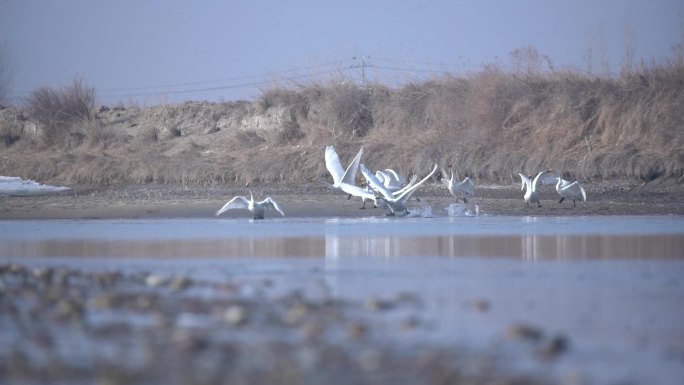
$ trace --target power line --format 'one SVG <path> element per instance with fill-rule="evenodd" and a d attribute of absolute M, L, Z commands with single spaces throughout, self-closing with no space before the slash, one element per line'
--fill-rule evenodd
<path fill-rule="evenodd" d="M 152 92 L 146 92 L 126 94 L 108 94 L 98 95 L 98 97 L 107 98 L 121 98 L 143 96 L 149 96 L 175 94 L 182 94 L 202 92 L 223 90 L 250 87 L 254 87 L 268 84 L 274 82 L 271 80 L 259 80 L 259 81 L 240 83 L 211 87 L 195 88 L 179 90 L 171 90 Z M 288 81 L 303 80 L 315 76 L 327 74 L 332 74 L 336 71 L 330 70 L 311 73 L 306 75 L 286 77 L 280 80 Z M 349 67 L 340 68 L 339 71 L 344 71 L 353 68 L 352 66 L 347 66 Z"/>
<path fill-rule="evenodd" d="M 194 81 L 170 84 L 102 89 L 98 90 L 98 98 L 112 99 L 117 98 L 129 98 L 143 96 L 174 95 L 235 89 L 261 86 L 280 81 L 289 82 L 308 79 L 314 76 L 337 73 L 341 74 L 352 69 L 361 69 L 361 80 L 366 84 L 367 70 L 375 70 L 378 76 L 384 71 L 398 71 L 406 73 L 423 73 L 432 74 L 449 73 L 464 67 L 474 67 L 483 68 L 487 65 L 476 65 L 445 63 L 437 63 L 425 61 L 414 61 L 403 59 L 395 59 L 382 57 L 356 56 L 349 59 L 330 61 L 292 69 L 268 72 L 257 74 L 231 77 L 222 79 Z M 330 66 L 337 66 L 333 69 L 328 69 L 307 74 L 281 77 L 285 74 L 293 73 L 297 71 L 314 69 Z M 20 95 L 25 95 L 31 92 L 8 94 L 8 100 L 21 100 Z M 373 61 L 385 62 L 389 65 L 374 64 Z M 501 68 L 509 68 L 499 63 L 495 64 Z M 278 79 L 266 79 L 264 78 L 282 76 Z M 204 87 L 191 87 L 201 85 L 215 85 Z M 411 64 L 417 64 L 422 67 L 412 67 Z M 426 68 L 422 66 L 439 67 L 437 68 Z"/>
<path fill-rule="evenodd" d="M 287 70 L 268 72 L 259 74 L 240 76 L 221 79 L 190 82 L 179 83 L 160 85 L 153 85 L 133 87 L 100 89 L 102 91 L 130 91 L 161 88 L 170 88 L 206 84 L 219 83 L 231 81 L 243 80 L 268 77 L 271 76 L 276 76 L 297 71 L 333 65 L 341 65 L 344 63 L 349 61 L 349 59 L 333 61 L 313 65 L 300 67 Z"/>
<path fill-rule="evenodd" d="M 379 57 L 370 57 L 370 59 L 388 62 L 392 63 L 425 65 L 437 67 L 453 67 L 457 68 L 462 67 L 481 67 L 481 65 L 463 64 L 444 63 L 440 63 L 424 61 L 420 61 L 405 59 L 396 59 Z"/>

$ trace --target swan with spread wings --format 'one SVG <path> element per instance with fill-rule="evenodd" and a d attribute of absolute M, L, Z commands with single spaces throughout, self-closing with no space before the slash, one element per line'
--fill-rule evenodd
<path fill-rule="evenodd" d="M 243 196 L 236 196 L 225 204 L 222 208 L 217 211 L 215 215 L 218 216 L 230 209 L 246 209 L 254 215 L 254 219 L 264 219 L 264 214 L 266 210 L 274 210 L 280 213 L 284 217 L 285 215 L 283 211 L 275 200 L 270 197 L 267 197 L 261 201 L 258 202 L 254 200 L 253 192 L 249 189 L 250 195 L 250 200 Z"/>

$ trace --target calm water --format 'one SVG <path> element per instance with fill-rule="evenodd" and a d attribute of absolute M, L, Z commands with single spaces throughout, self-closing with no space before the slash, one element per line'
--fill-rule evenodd
<path fill-rule="evenodd" d="M 237 219 L 102 220 L 0 221 L 0 257 L 46 257 L 65 256 L 88 257 L 172 257 L 176 258 L 217 257 L 374 257 L 438 256 L 445 257 L 512 257 L 518 259 L 672 258 L 677 259 L 684 255 L 684 218 L 676 216 L 654 217 L 464 217 L 392 219 L 382 218 L 352 219 L 288 218 L 257 221 Z"/>
<path fill-rule="evenodd" d="M 572 348 L 562 359 L 545 369 L 563 378 L 577 376 L 602 384 L 621 382 L 652 384 L 679 383 L 684 373 L 684 216 L 655 216 L 651 217 L 487 217 L 327 219 L 284 218 L 261 220 L 231 219 L 0 221 L 0 261 L 21 261 L 39 265 L 70 265 L 85 269 L 146 270 L 165 275 L 185 274 L 207 280 L 237 279 L 249 283 L 271 279 L 280 290 L 300 289 L 309 295 L 327 295 L 362 300 L 372 297 L 389 298 L 401 293 L 416 293 L 424 303 L 421 319 L 431 327 L 413 336 L 416 340 L 494 350 L 499 354 L 509 354 L 513 365 L 534 367 L 538 362 L 503 341 L 506 328 L 513 323 L 522 322 L 540 326 L 547 332 L 568 335 Z M 490 304 L 485 313 L 469 305 L 478 301 Z"/>

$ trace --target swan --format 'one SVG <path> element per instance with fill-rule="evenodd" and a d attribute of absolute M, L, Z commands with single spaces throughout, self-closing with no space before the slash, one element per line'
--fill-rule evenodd
<path fill-rule="evenodd" d="M 541 205 L 539 199 L 539 195 L 537 191 L 537 188 L 540 178 L 548 172 L 543 170 L 542 172 L 538 173 L 534 179 L 535 180 L 531 180 L 531 177 L 526 176 L 519 172 L 522 182 L 521 191 L 525 189 L 524 199 L 528 207 L 532 203 L 537 203 L 539 208 Z"/>
<path fill-rule="evenodd" d="M 230 209 L 247 209 L 254 215 L 254 219 L 264 219 L 264 213 L 266 209 L 272 209 L 277 211 L 284 217 L 284 213 L 277 203 L 271 197 L 267 197 L 263 200 L 259 202 L 255 201 L 251 190 L 249 190 L 250 194 L 250 198 L 249 200 L 242 196 L 236 196 L 228 202 L 214 214 L 218 216 Z"/>
<path fill-rule="evenodd" d="M 361 209 L 365 209 L 366 201 L 373 201 L 376 208 L 383 203 L 377 201 L 375 194 L 370 190 L 363 187 L 357 186 L 355 180 L 358 173 L 360 161 L 363 151 L 362 147 L 357 154 L 345 170 L 343 168 L 338 155 L 332 145 L 328 145 L 325 149 L 325 161 L 326 167 L 333 179 L 333 184 L 323 182 L 332 188 L 341 190 L 349 195 L 348 200 L 353 196 L 360 197 L 364 203 Z"/>
<path fill-rule="evenodd" d="M 327 170 L 329 171 L 333 179 L 333 187 L 344 191 L 343 186 L 345 184 L 355 186 L 355 179 L 359 169 L 360 160 L 363 153 L 363 146 L 348 166 L 346 170 L 342 168 L 341 162 L 337 153 L 332 145 L 327 145 L 325 151 L 325 162 Z"/>
<path fill-rule="evenodd" d="M 442 178 L 441 181 L 447 188 L 452 195 L 458 199 L 462 198 L 465 204 L 467 202 L 467 197 L 474 197 L 474 185 L 468 176 L 463 181 L 455 183 L 454 177 L 453 170 L 449 170 L 451 171 L 451 175 L 450 179 Z"/>
<path fill-rule="evenodd" d="M 557 179 L 560 175 L 560 173 L 554 169 L 549 169 L 540 178 L 539 183 L 543 185 L 557 185 Z M 566 179 L 561 179 L 561 186 L 564 187 L 572 183 Z"/>
<path fill-rule="evenodd" d="M 403 216 L 408 214 L 406 203 L 413 193 L 435 173 L 437 169 L 437 165 L 436 164 L 430 173 L 420 181 L 412 184 L 408 187 L 401 190 L 395 193 L 388 191 L 382 183 L 377 179 L 375 175 L 368 170 L 362 163 L 360 167 L 363 175 L 372 189 L 382 195 L 382 199 L 386 202 L 390 211 L 390 215 L 399 215 Z"/>
<path fill-rule="evenodd" d="M 576 207 L 576 200 L 586 201 L 586 193 L 583 187 L 576 181 L 571 183 L 559 177 L 556 177 L 557 181 L 556 186 L 556 190 L 561 197 L 559 204 L 563 202 L 563 200 L 568 199 L 568 200 L 573 199 L 573 207 Z M 566 182 L 565 184 L 562 182 Z"/>
<path fill-rule="evenodd" d="M 388 169 L 376 171 L 375 176 L 385 187 L 389 191 L 395 192 L 401 189 L 405 182 L 405 178 L 401 176 L 395 171 L 392 169 L 386 168 Z"/>

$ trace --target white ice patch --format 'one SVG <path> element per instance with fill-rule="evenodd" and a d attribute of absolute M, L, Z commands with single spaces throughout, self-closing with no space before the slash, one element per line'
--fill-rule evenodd
<path fill-rule="evenodd" d="M 472 208 L 465 204 L 459 203 L 454 203 L 445 208 L 449 217 L 468 216 L 477 216 L 482 215 L 479 205 L 475 205 Z"/>
<path fill-rule="evenodd" d="M 41 184 L 32 180 L 25 180 L 19 177 L 14 177 L 0 176 L 0 196 L 34 196 L 41 195 L 68 190 L 70 190 L 70 187 L 58 186 L 54 186 Z"/>

